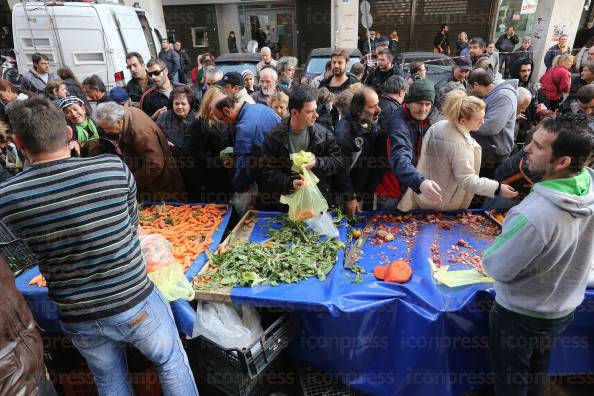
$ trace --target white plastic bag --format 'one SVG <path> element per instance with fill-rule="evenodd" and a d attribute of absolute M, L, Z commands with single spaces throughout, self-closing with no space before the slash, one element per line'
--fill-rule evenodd
<path fill-rule="evenodd" d="M 222 347 L 227 349 L 231 348 L 242 349 L 247 348 L 263 335 L 263 330 L 261 324 L 261 319 L 255 308 L 244 306 L 240 309 L 228 303 L 210 302 L 198 302 L 196 320 L 193 331 L 193 338 L 199 336 L 203 336 Z"/>
<path fill-rule="evenodd" d="M 333 221 L 332 217 L 327 211 L 312 218 L 305 220 L 306 224 L 316 233 L 327 237 L 328 240 L 336 238 L 339 236 L 339 232 Z"/>

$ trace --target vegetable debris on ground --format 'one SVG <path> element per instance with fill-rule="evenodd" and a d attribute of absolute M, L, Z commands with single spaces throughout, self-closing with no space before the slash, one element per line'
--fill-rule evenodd
<path fill-rule="evenodd" d="M 319 235 L 307 229 L 303 223 L 293 222 L 287 219 L 286 223 L 279 229 L 269 231 L 269 239 L 261 243 L 242 241 L 235 241 L 219 250 L 218 254 L 209 254 L 209 266 L 206 271 L 198 276 L 194 284 L 198 290 L 209 289 L 215 286 L 233 287 L 238 284 L 242 286 L 275 285 L 282 283 L 294 283 L 314 276 L 323 281 L 332 269 L 337 260 L 337 252 L 345 246 L 342 242 L 334 240 L 322 241 Z"/>

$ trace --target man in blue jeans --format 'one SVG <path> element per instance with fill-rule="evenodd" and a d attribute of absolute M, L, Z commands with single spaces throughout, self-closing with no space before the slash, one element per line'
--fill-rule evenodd
<path fill-rule="evenodd" d="M 530 172 L 542 174 L 542 181 L 536 184 L 529 195 L 519 204 L 510 210 L 505 220 L 502 233 L 484 256 L 484 269 L 495 281 L 496 300 L 490 315 L 490 351 L 495 377 L 495 396 L 539 396 L 543 394 L 548 372 L 550 352 L 556 337 L 564 331 L 573 319 L 573 312 L 583 301 L 591 265 L 594 261 L 594 171 L 586 166 L 592 157 L 594 146 L 594 135 L 585 115 L 562 115 L 555 119 L 546 119 L 538 127 L 525 151 Z"/>
<path fill-rule="evenodd" d="M 85 359 L 93 374 L 100 395 L 133 395 L 126 362 L 126 349 L 129 344 L 140 350 L 155 366 L 165 395 L 199 395 L 168 303 L 148 279 L 137 233 L 136 185 L 132 174 L 120 158 L 110 155 L 88 158 L 71 158 L 69 145 L 72 135 L 61 112 L 46 99 L 35 98 L 19 103 L 9 114 L 14 133 L 14 142 L 28 160 L 28 167 L 18 175 L 0 184 L 0 217 L 38 256 L 40 270 L 47 282 L 49 296 L 56 304 L 64 331 Z"/>

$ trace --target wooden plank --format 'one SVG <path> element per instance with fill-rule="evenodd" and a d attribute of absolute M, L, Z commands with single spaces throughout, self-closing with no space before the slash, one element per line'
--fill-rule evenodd
<path fill-rule="evenodd" d="M 258 216 L 258 211 L 254 210 L 249 210 L 233 229 L 227 237 L 219 246 L 226 246 L 234 240 L 249 240 L 255 226 L 255 223 Z M 222 287 L 203 290 L 195 289 L 195 300 L 217 302 L 231 302 L 231 295 L 232 287 Z M 207 271 L 210 262 L 208 261 L 199 272 L 198 275 L 200 275 Z M 248 219 L 252 220 L 249 225 L 245 224 Z M 195 277 L 193 283 L 197 281 Z"/>

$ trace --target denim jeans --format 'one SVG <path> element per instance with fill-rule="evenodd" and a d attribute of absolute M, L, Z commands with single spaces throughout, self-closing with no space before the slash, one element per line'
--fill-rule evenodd
<path fill-rule="evenodd" d="M 170 73 L 168 76 L 169 79 L 172 84 L 178 84 L 179 82 L 179 72 L 174 72 L 176 73 Z"/>
<path fill-rule="evenodd" d="M 490 313 L 489 324 L 490 335 L 489 340 L 491 363 L 493 368 L 495 381 L 495 396 L 543 396 L 547 378 L 550 358 L 550 353 L 555 337 L 562 333 L 573 319 L 573 314 L 559 319 L 540 319 L 527 316 L 510 311 L 495 302 Z"/>
<path fill-rule="evenodd" d="M 198 395 L 193 376 L 175 324 L 170 305 L 155 287 L 152 293 L 143 301 L 131 309 L 109 317 L 92 321 L 69 323 L 62 323 L 63 330 L 84 358 L 93 374 L 100 396 L 121 396 L 134 395 L 128 374 L 126 355 L 127 344 L 134 346 L 149 360 L 153 363 L 158 374 L 164 395 L 179 396 Z"/>

